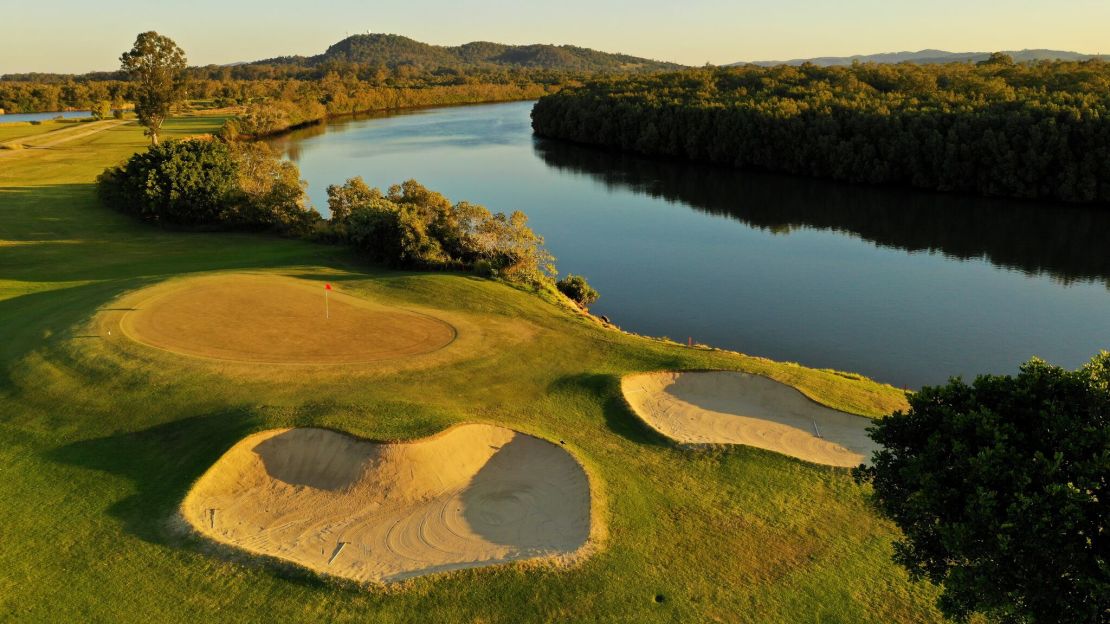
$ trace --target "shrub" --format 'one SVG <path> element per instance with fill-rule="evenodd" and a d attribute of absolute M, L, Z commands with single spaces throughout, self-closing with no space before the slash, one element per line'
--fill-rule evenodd
<path fill-rule="evenodd" d="M 106 170 L 98 180 L 99 195 L 107 205 L 149 221 L 168 224 L 222 228 L 252 228 L 267 227 L 298 234 L 309 232 L 320 216 L 305 204 L 304 188 L 295 165 L 278 160 L 266 146 L 251 144 L 233 147 L 219 141 L 209 140 L 168 141 L 133 156 L 123 165 Z"/>
<path fill-rule="evenodd" d="M 558 290 L 580 306 L 586 308 L 595 302 L 600 296 L 598 292 L 590 286 L 584 277 L 576 275 L 568 275 L 564 279 L 560 280 L 555 284 Z"/>
<path fill-rule="evenodd" d="M 553 259 L 542 246 L 543 240 L 527 226 L 527 217 L 519 211 L 509 215 L 491 213 L 484 207 L 466 202 L 452 203 L 444 196 L 428 189 L 413 180 L 391 187 L 387 194 L 368 186 L 359 178 L 352 178 L 345 185 L 328 187 L 329 206 L 332 212 L 331 227 L 336 237 L 352 244 L 378 260 L 401 267 L 473 268 L 481 261 L 482 270 L 514 282 L 538 284 L 550 281 Z"/>
<path fill-rule="evenodd" d="M 107 119 L 112 113 L 112 109 L 111 102 L 104 100 L 100 100 L 92 103 L 90 106 L 90 112 L 92 117 L 97 120 Z"/>
<path fill-rule="evenodd" d="M 874 467 L 856 469 L 857 480 L 873 483 L 877 507 L 900 527 L 904 536 L 895 545 L 895 559 L 915 577 L 944 585 L 938 605 L 947 616 L 963 622 L 974 612 L 985 613 L 991 621 L 1052 623 L 1104 621 L 1110 607 L 1110 545 L 1105 525 L 1110 513 L 1110 355 L 1105 350 L 1078 371 L 1068 371 L 1033 358 L 1014 376 L 981 375 L 970 386 L 957 378 L 940 387 L 927 387 L 909 397 L 910 409 L 876 421 L 869 435 L 884 447 L 875 454 Z"/>
<path fill-rule="evenodd" d="M 107 170 L 98 179 L 99 194 L 106 204 L 149 221 L 182 225 L 218 224 L 228 222 L 237 184 L 237 167 L 229 147 L 220 141 L 168 141 L 133 156 L 122 166 Z"/>

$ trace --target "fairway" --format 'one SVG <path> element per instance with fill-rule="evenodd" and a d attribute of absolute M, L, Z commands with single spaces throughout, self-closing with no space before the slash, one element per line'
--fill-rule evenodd
<path fill-rule="evenodd" d="M 540 557 L 568 557 L 584 547 L 590 532 L 590 496 L 588 478 L 580 465 L 557 445 L 501 427 L 466 423 L 424 440 L 395 444 L 374 444 L 328 430 L 309 428 L 266 431 L 250 436 L 234 446 L 199 481 L 183 503 L 182 514 L 197 531 L 217 541 L 253 552 L 291 561 L 316 571 L 360 581 L 395 581 L 424 574 Z"/>
<path fill-rule="evenodd" d="M 819 464 L 848 467 L 870 462 L 871 453 L 878 447 L 865 435 L 870 419 L 831 409 L 813 402 L 793 388 L 762 376 L 732 371 L 709 371 L 703 372 L 654 373 L 626 376 L 622 381 L 622 390 L 627 401 L 645 422 L 668 437 L 683 443 L 706 444 L 741 444 L 769 450 Z"/>
<path fill-rule="evenodd" d="M 93 182 L 99 172 L 150 143 L 133 123 L 5 161 L 0 173 L 0 344 L 0 527 L 0 619 L 27 622 L 87 621 L 257 622 L 261 614 L 272 621 L 397 622 L 511 623 L 540 621 L 938 623 L 934 587 L 912 583 L 890 559 L 895 531 L 846 472 L 739 445 L 683 446 L 669 443 L 626 406 L 620 380 L 646 370 L 729 369 L 770 377 L 831 408 L 875 417 L 906 406 L 903 391 L 856 376 L 653 339 L 608 329 L 548 295 L 463 273 L 398 271 L 372 264 L 342 248 L 251 233 L 180 232 L 151 226 L 100 206 Z M 284 508 L 310 514 L 341 510 L 350 517 L 402 519 L 401 506 L 385 508 L 386 489 L 326 489 L 350 481 L 367 484 L 417 465 L 452 470 L 450 487 L 469 507 L 435 507 L 432 484 L 411 498 L 396 555 L 369 531 L 335 531 L 309 549 L 313 532 L 271 531 L 260 547 L 228 522 L 235 509 L 277 527 L 269 513 Z M 304 348 L 346 354 L 356 346 L 318 335 L 322 321 L 343 321 L 344 314 L 363 315 L 344 335 L 413 354 L 380 361 L 305 365 L 266 362 L 278 349 L 305 360 Z M 119 328 L 157 310 L 162 295 L 175 304 L 160 311 L 206 325 L 162 348 L 130 338 Z M 442 452 L 465 422 L 491 427 L 464 466 L 462 451 Z M 190 118 L 168 121 L 168 138 L 215 131 L 220 119 Z M 320 438 L 262 458 L 249 448 L 276 439 Z M 249 491 L 263 499 L 243 497 L 243 504 L 206 504 L 199 495 Z M 429 353 L 417 338 L 455 328 L 454 340 Z M 229 537 L 204 533 L 204 507 L 217 508 L 216 523 Z M 265 326 L 278 343 L 307 336 L 297 350 L 250 335 Z M 196 332 L 225 332 L 229 342 L 196 344 Z M 273 307 L 304 297 L 303 312 L 281 315 Z M 381 331 L 374 319 L 408 319 L 396 332 Z M 240 361 L 210 352 L 234 344 Z M 252 302 L 250 283 L 263 285 L 264 302 Z M 421 528 L 428 544 L 447 550 L 424 555 Z M 322 319 L 325 283 L 332 317 Z M 410 449 L 437 449 L 418 462 Z M 367 493 L 353 508 L 343 494 Z M 366 464 L 370 456 L 391 458 L 388 464 Z M 182 530 L 191 512 L 198 530 Z M 536 525 L 544 513 L 556 524 Z"/>
<path fill-rule="evenodd" d="M 230 274 L 176 281 L 144 290 L 129 298 L 133 307 L 120 316 L 119 325 L 125 335 L 138 342 L 183 355 L 243 362 L 286 364 L 345 364 L 373 362 L 421 355 L 436 351 L 454 342 L 457 330 L 445 321 L 351 296 L 338 290 L 326 291 L 324 283 L 272 275 Z"/>

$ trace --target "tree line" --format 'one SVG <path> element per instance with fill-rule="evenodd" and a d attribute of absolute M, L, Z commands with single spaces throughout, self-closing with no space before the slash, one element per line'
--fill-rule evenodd
<path fill-rule="evenodd" d="M 358 177 L 328 188 L 329 219 L 310 206 L 296 165 L 277 156 L 264 143 L 228 142 L 212 137 L 165 141 L 100 174 L 97 193 L 105 205 L 149 222 L 165 226 L 207 230 L 263 230 L 297 238 L 353 246 L 369 258 L 395 267 L 462 270 L 548 290 L 556 288 L 554 259 L 543 246 L 543 238 L 528 227 L 526 214 L 519 211 L 506 215 L 469 202 L 454 202 L 410 179 L 385 191 L 369 187 Z"/>
<path fill-rule="evenodd" d="M 663 74 L 628 76 L 594 80 L 542 98 L 533 110 L 533 129 L 539 135 L 640 153 L 862 183 L 907 185 L 921 188 L 1017 198 L 1110 203 L 1110 63 L 1100 61 L 1016 63 L 996 54 L 980 64 L 914 65 L 857 64 L 849 67 L 799 66 L 706 68 Z"/>

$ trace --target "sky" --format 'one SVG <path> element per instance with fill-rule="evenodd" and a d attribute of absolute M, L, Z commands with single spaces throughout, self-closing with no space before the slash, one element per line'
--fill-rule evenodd
<path fill-rule="evenodd" d="M 313 55 L 351 34 L 381 32 L 401 34 L 430 44 L 453 45 L 479 40 L 513 44 L 538 43 L 570 44 L 692 65 L 890 52 L 931 48 L 962 52 L 1046 48 L 1110 54 L 1110 0 L 714 0 L 361 0 L 144 0 L 50 0 L 43 2 L 0 0 L 0 11 L 10 26 L 0 38 L 0 74 L 35 71 L 76 73 L 118 69 L 118 57 L 142 30 L 155 30 L 174 39 L 186 51 L 191 65 L 224 64 L 287 55 Z"/>

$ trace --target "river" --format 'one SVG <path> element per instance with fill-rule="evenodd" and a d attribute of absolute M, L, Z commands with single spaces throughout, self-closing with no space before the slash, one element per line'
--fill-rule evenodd
<path fill-rule="evenodd" d="M 557 259 L 560 272 L 585 275 L 602 296 L 592 309 L 629 331 L 697 342 L 810 366 L 852 371 L 908 388 L 944 382 L 949 376 L 1012 372 L 1032 355 L 1073 369 L 1110 344 L 1110 211 L 849 185 L 763 173 L 741 172 L 703 165 L 661 162 L 534 138 L 530 128 L 530 102 L 431 109 L 334 121 L 276 138 L 273 143 L 299 165 L 314 204 L 326 214 L 326 187 L 356 175 L 382 188 L 412 177 L 456 201 L 465 199 L 498 211 L 524 210 Z"/>

